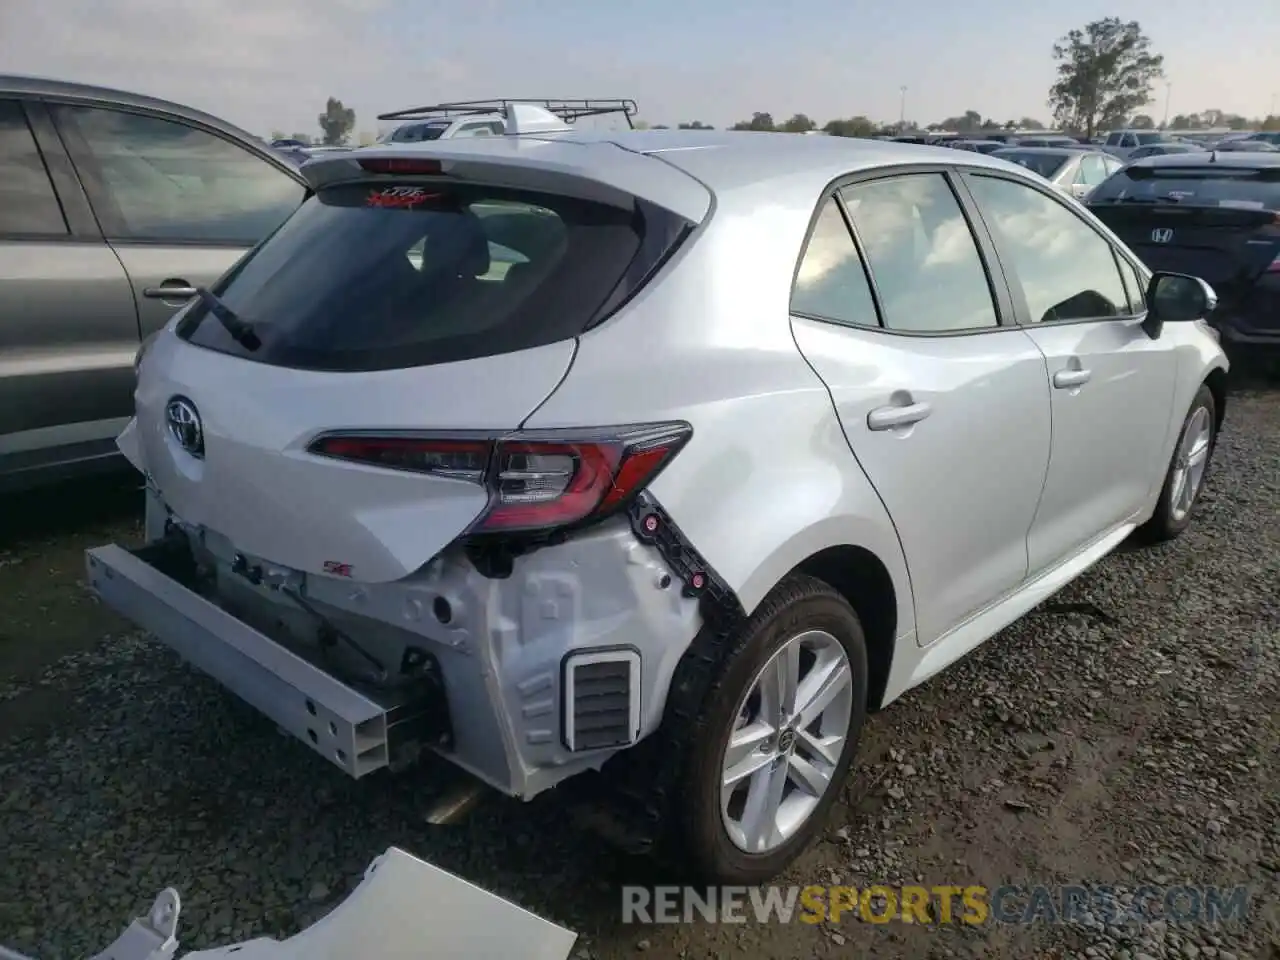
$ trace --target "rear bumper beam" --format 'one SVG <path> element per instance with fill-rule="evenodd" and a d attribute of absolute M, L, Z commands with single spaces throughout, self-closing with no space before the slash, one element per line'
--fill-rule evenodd
<path fill-rule="evenodd" d="M 86 551 L 87 581 L 104 603 L 145 630 L 352 777 L 359 778 L 390 765 L 400 752 L 448 742 L 447 708 L 443 708 L 443 689 L 438 690 L 438 702 L 395 702 L 384 695 L 354 689 L 199 595 L 165 570 L 168 544 L 158 544 L 133 552 L 113 544 Z"/>

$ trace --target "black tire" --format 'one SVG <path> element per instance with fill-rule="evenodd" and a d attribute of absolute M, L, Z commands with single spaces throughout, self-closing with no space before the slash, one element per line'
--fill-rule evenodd
<path fill-rule="evenodd" d="M 1179 431 L 1166 473 L 1160 497 L 1152 517 L 1137 530 L 1137 537 L 1142 543 L 1155 544 L 1171 541 L 1182 533 L 1189 525 L 1194 514 L 1195 503 L 1203 489 L 1211 463 L 1217 440 L 1216 404 L 1208 385 L 1201 385 L 1192 402 Z M 1208 412 L 1210 432 L 1209 447 L 1204 471 L 1190 507 L 1184 515 L 1176 517 L 1173 502 L 1175 476 L 1183 441 L 1189 427 L 1201 409 Z"/>
<path fill-rule="evenodd" d="M 682 858 L 698 879 L 710 884 L 755 885 L 774 878 L 796 859 L 824 826 L 831 806 L 839 795 L 855 754 L 866 711 L 867 687 L 867 659 L 865 638 L 857 616 L 848 602 L 825 582 L 803 575 L 791 575 L 776 587 L 742 628 L 717 680 L 713 684 L 690 733 L 690 746 L 677 795 L 677 832 Z M 846 741 L 829 786 L 806 822 L 784 843 L 766 854 L 746 853 L 733 843 L 721 817 L 720 786 L 724 752 L 741 704 L 757 674 L 784 643 L 805 630 L 825 630 L 841 644 L 848 658 L 853 686 L 853 704 Z"/>

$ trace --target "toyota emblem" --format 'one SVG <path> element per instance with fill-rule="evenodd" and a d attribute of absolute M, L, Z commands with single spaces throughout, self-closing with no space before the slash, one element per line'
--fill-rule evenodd
<path fill-rule="evenodd" d="M 204 436 L 200 417 L 193 403 L 184 397 L 176 396 L 167 403 L 165 415 L 169 434 L 182 449 L 194 457 L 202 458 L 204 454 Z"/>
<path fill-rule="evenodd" d="M 1170 228 L 1157 228 L 1152 231 L 1151 236 L 1151 240 L 1156 243 L 1169 243 L 1173 237 L 1173 230 Z"/>

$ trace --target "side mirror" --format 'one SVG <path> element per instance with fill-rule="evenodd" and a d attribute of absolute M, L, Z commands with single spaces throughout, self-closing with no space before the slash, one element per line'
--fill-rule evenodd
<path fill-rule="evenodd" d="M 1200 278 L 1182 274 L 1158 272 L 1151 277 L 1146 294 L 1148 312 L 1144 327 L 1153 339 L 1159 336 L 1164 323 L 1197 321 L 1206 317 L 1217 307 L 1218 299 L 1212 287 Z"/>

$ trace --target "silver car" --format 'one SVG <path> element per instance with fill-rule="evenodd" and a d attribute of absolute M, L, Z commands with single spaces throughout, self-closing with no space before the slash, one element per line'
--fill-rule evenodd
<path fill-rule="evenodd" d="M 1088 148 L 1036 147 L 1018 146 L 992 152 L 990 156 L 1022 166 L 1074 198 L 1083 199 L 1094 188 L 1123 166 L 1122 162 L 1105 152 Z"/>
<path fill-rule="evenodd" d="M 297 209 L 308 189 L 295 165 L 255 137 L 210 115 L 160 100 L 102 88 L 17 77 L 0 77 L 0 491 L 103 468 L 127 469 L 114 440 L 133 412 L 134 359 L 143 339 L 161 328 L 199 287 L 208 286 Z"/>
<path fill-rule="evenodd" d="M 87 577 L 101 598 L 246 700 L 324 761 L 358 779 L 435 752 L 500 793 L 527 800 L 572 780 L 609 815 L 615 840 L 678 855 L 713 882 L 759 883 L 788 866 L 820 830 L 851 769 L 864 719 L 977 647 L 1131 537 L 1170 541 L 1188 527 L 1225 412 L 1226 357 L 1202 320 L 1216 300 L 1199 279 L 1151 272 L 1090 213 L 1023 168 L 976 153 L 889 142 L 757 132 L 577 130 L 513 103 L 506 136 L 378 147 L 313 160 L 302 168 L 316 194 L 240 266 L 148 343 L 139 362 L 136 414 L 118 444 L 147 481 L 146 546 L 90 550 Z"/>

